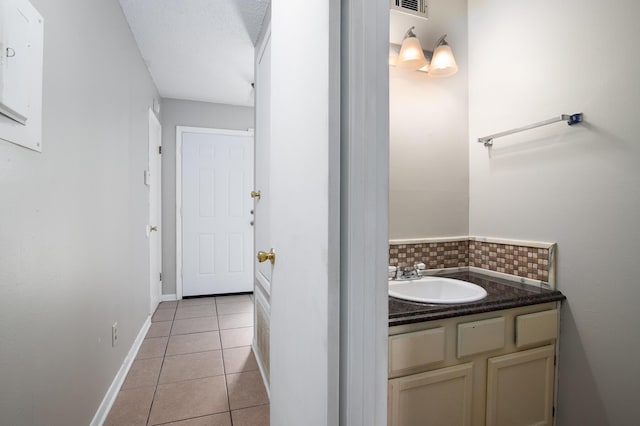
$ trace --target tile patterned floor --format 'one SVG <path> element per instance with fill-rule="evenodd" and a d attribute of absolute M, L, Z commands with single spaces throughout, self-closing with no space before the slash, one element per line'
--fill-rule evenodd
<path fill-rule="evenodd" d="M 177 302 L 162 302 L 152 317 L 152 324 L 105 423 L 106 426 L 143 425 L 220 426 L 269 426 L 269 401 L 250 345 L 253 334 L 253 304 L 249 295 L 188 299 Z"/>

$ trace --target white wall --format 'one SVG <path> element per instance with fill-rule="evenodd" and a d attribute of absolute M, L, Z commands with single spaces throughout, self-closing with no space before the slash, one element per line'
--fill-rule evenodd
<path fill-rule="evenodd" d="M 163 294 L 176 294 L 176 217 L 175 213 L 176 193 L 176 183 L 175 168 L 176 154 L 175 149 L 176 126 L 188 126 L 240 130 L 246 130 L 254 127 L 254 108 L 247 107 L 170 99 L 162 99 L 161 107 L 162 117 L 162 143 L 163 147 L 162 164 L 162 227 L 163 252 L 162 256 L 163 280 Z"/>
<path fill-rule="evenodd" d="M 143 182 L 143 170 L 147 167 L 148 109 L 157 93 L 117 1 L 31 0 L 45 19 L 43 116 L 43 150 L 40 154 L 0 140 L 0 425 L 85 425 L 90 422 L 149 312 L 148 246 L 146 236 L 148 192 Z M 119 344 L 111 348 L 111 324 L 116 321 L 119 325 Z"/>
<path fill-rule="evenodd" d="M 632 1 L 603 2 L 592 0 L 517 2 L 505 0 L 469 0 L 470 101 L 470 234 L 558 242 L 558 287 L 569 299 L 563 307 L 560 358 L 558 425 L 636 425 L 640 416 L 638 397 L 640 334 L 638 327 L 640 292 L 638 281 L 638 242 L 640 238 L 640 153 L 638 117 L 640 97 L 638 48 L 640 3 Z M 561 123 L 496 141 L 492 151 L 475 142 L 478 137 L 561 114 L 584 111 L 586 123 L 571 128 Z"/>
<path fill-rule="evenodd" d="M 429 3 L 429 20 L 412 17 L 403 13 L 392 12 L 390 23 L 391 42 L 400 44 L 407 29 L 413 26 L 424 49 L 433 50 L 433 45 L 441 35 L 446 34 L 459 67 L 458 73 L 448 78 L 434 78 L 420 72 L 406 72 L 390 66 L 390 163 L 389 238 L 412 238 L 463 235 L 468 235 L 468 119 L 467 0 L 454 0 L 449 1 L 433 1 Z"/>

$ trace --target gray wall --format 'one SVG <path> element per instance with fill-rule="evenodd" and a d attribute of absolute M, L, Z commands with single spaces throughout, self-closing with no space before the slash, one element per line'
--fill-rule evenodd
<path fill-rule="evenodd" d="M 175 138 L 176 134 L 176 126 L 188 126 L 240 130 L 246 130 L 254 127 L 254 109 L 249 107 L 234 106 L 218 104 L 170 99 L 162 99 L 161 105 L 162 121 L 162 142 L 163 146 L 162 165 L 162 227 L 163 253 L 162 257 L 163 281 L 163 294 L 176 294 L 176 217 L 175 213 L 176 193 L 176 178 L 175 174 L 176 148 Z"/>
<path fill-rule="evenodd" d="M 638 326 L 640 290 L 638 283 L 638 243 L 640 239 L 640 153 L 638 115 L 640 96 L 638 51 L 640 3 L 632 1 L 605 2 L 590 0 L 515 2 L 507 0 L 469 0 L 470 101 L 470 234 L 558 242 L 558 288 L 569 298 L 563 309 L 561 330 L 558 426 L 637 425 L 640 414 L 638 399 L 640 332 Z M 559 115 L 584 111 L 586 123 L 573 127 L 557 124 L 496 141 L 491 152 L 474 141 L 477 137 Z"/>
<path fill-rule="evenodd" d="M 85 425 L 89 423 L 149 313 L 148 247 L 145 232 L 148 196 L 142 177 L 147 164 L 148 109 L 157 93 L 117 1 L 31 0 L 45 19 L 43 116 L 43 150 L 40 154 L 0 140 L 0 425 Z M 117 321 L 119 325 L 119 344 L 111 348 L 111 324 Z"/>
<path fill-rule="evenodd" d="M 389 208 L 389 235 L 391 239 L 468 235 L 468 107 L 467 0 L 430 1 L 428 21 L 398 13 L 391 13 L 390 33 L 392 42 L 400 44 L 407 29 L 413 25 L 424 49 L 433 50 L 433 44 L 441 35 L 446 34 L 459 67 L 458 73 L 448 78 L 434 78 L 420 72 L 406 72 L 390 66 L 390 185 Z"/>

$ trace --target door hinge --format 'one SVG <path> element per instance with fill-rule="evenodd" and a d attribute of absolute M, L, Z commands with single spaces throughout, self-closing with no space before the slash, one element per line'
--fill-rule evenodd
<path fill-rule="evenodd" d="M 159 280 L 162 281 L 162 273 L 159 273 Z"/>
<path fill-rule="evenodd" d="M 554 356 L 554 366 L 556 366 L 557 361 L 557 357 L 555 354 Z"/>
<path fill-rule="evenodd" d="M 158 153 L 161 154 L 162 154 L 162 146 L 158 146 Z"/>
<path fill-rule="evenodd" d="M 555 412 L 556 410 L 554 405 L 552 408 L 552 417 L 555 417 Z"/>

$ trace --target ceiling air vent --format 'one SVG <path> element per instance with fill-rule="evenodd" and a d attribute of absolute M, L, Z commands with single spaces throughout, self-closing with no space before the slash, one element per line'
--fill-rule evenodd
<path fill-rule="evenodd" d="M 390 4 L 392 10 L 395 10 L 423 18 L 428 18 L 427 13 L 427 0 L 391 0 Z"/>

